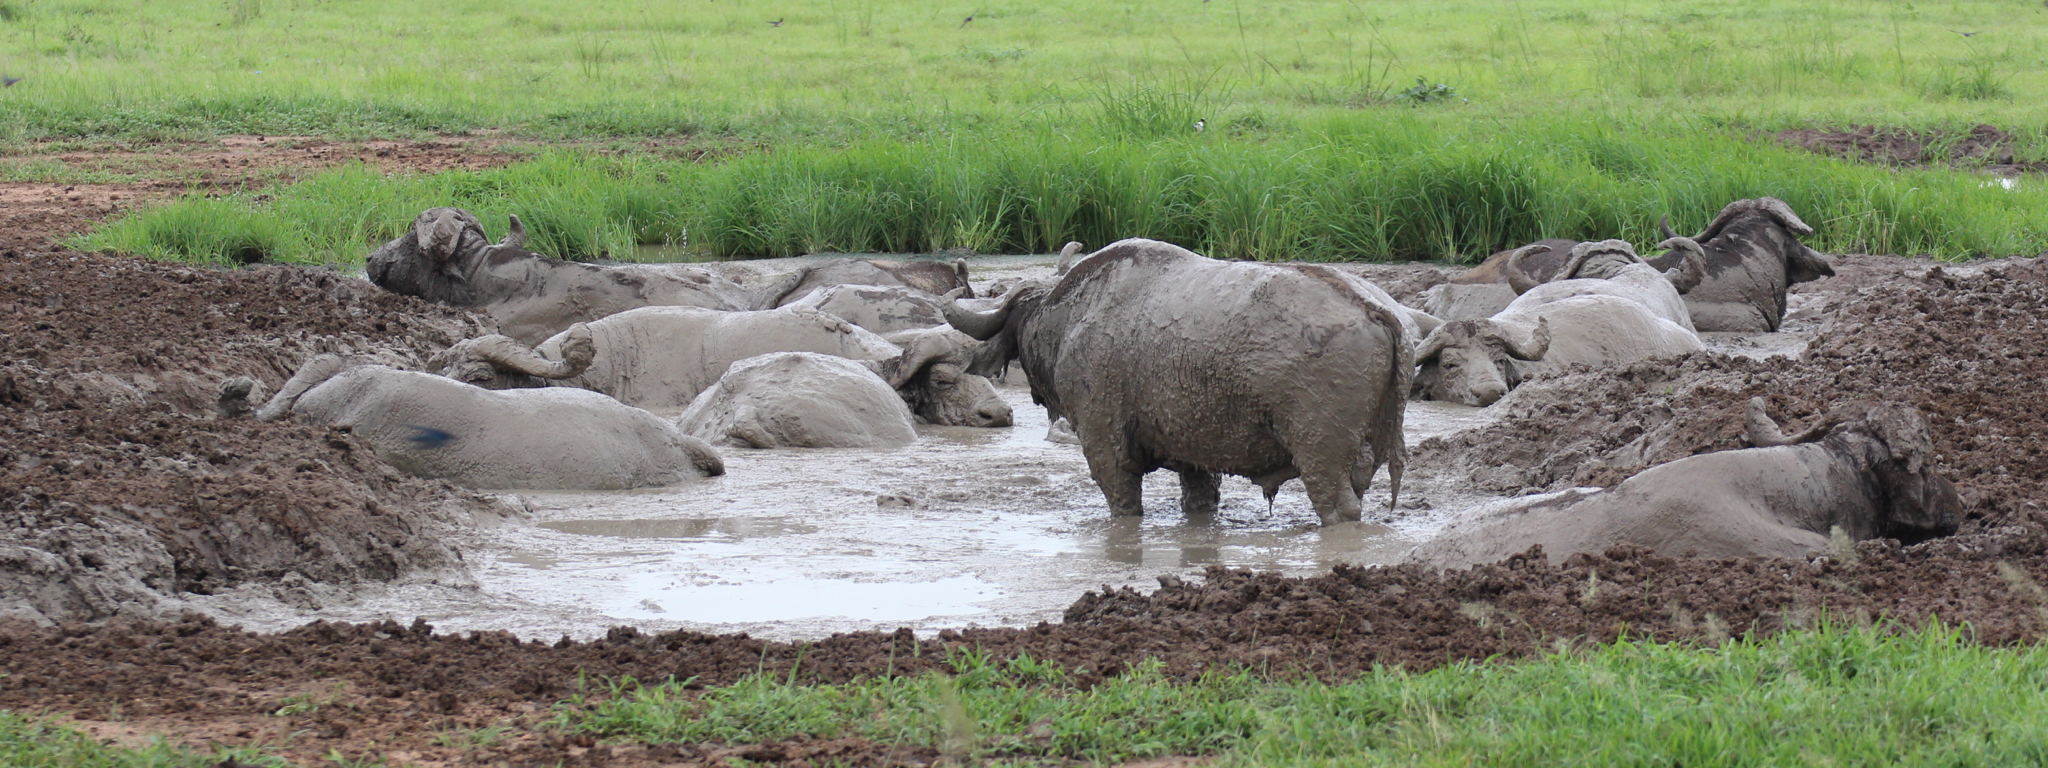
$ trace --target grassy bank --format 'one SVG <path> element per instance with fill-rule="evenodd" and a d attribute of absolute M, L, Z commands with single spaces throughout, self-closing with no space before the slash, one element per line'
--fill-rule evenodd
<path fill-rule="evenodd" d="M 1666 214 L 1680 230 L 1695 231 L 1731 200 L 1768 195 L 1784 199 L 1819 231 L 1812 243 L 1823 250 L 1964 257 L 2048 252 L 2048 190 L 2028 183 L 2010 192 L 1977 176 L 1948 170 L 1900 171 L 1848 164 L 1676 123 L 1616 127 L 1603 121 L 1557 119 L 1475 123 L 1429 113 L 1333 118 L 1300 135 L 1259 136 L 1255 127 L 1190 136 L 1130 138 L 1146 124 L 1179 124 L 1175 104 L 1159 103 L 1121 115 L 1130 126 L 1112 135 L 1089 131 L 969 136 L 925 142 L 862 142 L 846 148 L 791 147 L 705 163 L 560 152 L 499 170 L 390 177 L 360 167 L 323 172 L 295 185 L 213 198 L 192 196 L 118 220 L 74 244 L 204 263 L 255 258 L 358 264 L 372 244 L 400 235 L 419 211 L 444 204 L 470 208 L 495 232 L 515 212 L 527 223 L 535 250 L 561 257 L 631 259 L 638 244 L 672 244 L 709 257 L 783 256 L 820 252 L 928 253 L 959 246 L 981 252 L 1050 252 L 1072 238 L 1094 247 L 1134 235 L 1167 240 L 1222 258 L 1468 261 L 1504 247 L 1545 237 L 1626 238 L 1647 249 Z"/>
<path fill-rule="evenodd" d="M 1699 115 L 1760 126 L 1852 122 L 1927 125 L 1990 123 L 2027 132 L 2024 143 L 2039 155 L 2048 91 L 2048 11 L 2038 3 L 1968 0 L 1937 4 L 1664 0 L 1588 3 L 1575 0 L 1346 2 L 1231 0 L 1108 6 L 1086 1 L 833 0 L 793 5 L 763 0 L 649 5 L 618 0 L 535 0 L 514 6 L 318 0 L 0 0 L 0 72 L 23 80 L 0 93 L 0 143 L 97 136 L 144 140 L 236 133 L 380 136 L 502 128 L 539 137 L 712 134 L 839 143 L 874 138 L 920 138 L 974 125 L 1039 126 L 1142 88 L 1181 95 L 1210 120 L 1318 118 L 1432 97 L 1491 119 L 1582 113 Z"/>
<path fill-rule="evenodd" d="M 2048 648 L 1981 648 L 1956 628 L 1849 627 L 1822 621 L 1818 628 L 1703 648 L 1632 641 L 1579 649 L 1521 663 L 1462 663 L 1422 673 L 1382 670 L 1347 682 L 1274 681 L 1248 671 L 1178 682 L 1149 662 L 1123 670 L 1065 670 L 1024 657 L 996 662 L 965 648 L 949 651 L 953 672 L 836 685 L 795 685 L 771 676 L 750 677 L 728 687 L 690 691 L 683 682 L 595 684 L 604 695 L 563 701 L 539 731 L 588 734 L 611 744 L 752 743 L 857 737 L 886 745 L 937 750 L 958 764 L 1033 764 L 1046 758 L 1104 763 L 1173 755 L 1211 756 L 1222 766 L 1423 765 L 2037 765 L 2047 760 Z M 134 749 L 104 745 L 59 726 L 0 711 L 0 763 L 92 767 L 280 764 L 262 745 L 223 748 L 211 757 L 160 745 Z M 434 741 L 447 747 L 500 741 L 520 733 L 497 723 L 472 732 L 440 731 Z M 331 752 L 327 760 L 346 765 L 387 765 L 373 756 L 351 760 Z"/>
<path fill-rule="evenodd" d="M 1211 675 L 1191 683 L 1172 683 L 1146 664 L 1091 687 L 1076 685 L 1067 672 L 1023 659 L 995 663 L 956 653 L 956 674 L 812 687 L 759 678 L 696 695 L 675 684 L 627 687 L 605 703 L 567 708 L 560 723 L 610 739 L 657 742 L 757 741 L 858 736 L 885 743 L 936 748 L 961 760 L 1054 757 L 1106 762 L 1167 755 L 1220 755 L 1223 765 L 1728 765 L 1860 764 L 2020 765 L 2048 761 L 2048 733 L 2037 726 L 2048 713 L 2048 650 L 1987 650 L 1940 626 L 1902 634 L 1836 626 L 1703 650 L 1633 641 L 1519 664 L 1463 664 L 1419 674 L 1388 670 L 1342 684 L 1261 681 L 1251 674 Z"/>

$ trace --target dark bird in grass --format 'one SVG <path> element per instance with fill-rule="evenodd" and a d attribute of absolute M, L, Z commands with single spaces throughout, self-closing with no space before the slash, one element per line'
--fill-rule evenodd
<path fill-rule="evenodd" d="M 1981 31 L 1963 32 L 1954 30 L 1950 30 L 1966 38 L 1982 33 Z"/>
<path fill-rule="evenodd" d="M 782 26 L 784 21 L 783 19 L 779 19 L 768 22 L 772 27 L 776 27 L 778 28 Z"/>
<path fill-rule="evenodd" d="M 963 21 L 961 28 L 966 28 L 974 19 L 974 15 L 968 15 Z"/>
<path fill-rule="evenodd" d="M 1197 119 L 1193 124 L 1194 133 L 1200 134 L 1205 130 L 1206 124 L 1206 119 Z"/>
<path fill-rule="evenodd" d="M 442 447 L 454 440 L 454 436 L 446 431 L 430 427 L 411 425 L 415 433 L 408 438 L 413 442 L 425 449 L 433 449 Z"/>
<path fill-rule="evenodd" d="M 0 87 L 10 87 L 19 82 L 21 82 L 22 78 L 0 75 Z"/>

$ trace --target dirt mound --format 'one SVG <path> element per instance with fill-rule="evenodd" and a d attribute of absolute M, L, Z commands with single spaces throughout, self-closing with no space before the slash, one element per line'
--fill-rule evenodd
<path fill-rule="evenodd" d="M 1986 168 L 1993 171 L 2013 173 L 2048 170 L 2048 163 L 2014 163 L 2014 137 L 1992 126 L 1980 124 L 1967 129 L 1917 131 L 1906 129 L 1880 129 L 1873 126 L 1853 126 L 1837 130 L 1805 129 L 1779 131 L 1771 135 L 1779 143 L 1842 159 L 1904 167 L 1935 165 L 1954 165 Z"/>
<path fill-rule="evenodd" d="M 1652 465 L 1708 451 L 1742 448 L 1743 406 L 1751 396 L 1764 396 L 1780 422 L 1803 424 L 1840 402 L 1863 399 L 1909 403 L 1926 414 L 1940 454 L 1938 468 L 1959 487 L 1975 526 L 1996 526 L 2042 497 L 2048 478 L 2048 420 L 2034 406 L 2048 363 L 2048 271 L 2032 259 L 1983 266 L 1979 274 L 1961 278 L 1938 266 L 1916 279 L 1905 277 L 1856 289 L 1831 302 L 1833 315 L 1797 362 L 1782 358 L 1756 360 L 1706 353 L 1645 361 L 1611 370 L 1568 372 L 1527 383 L 1504 400 L 1505 419 L 1482 429 L 1424 442 L 1410 464 L 1442 483 L 1468 477 L 1483 490 L 1499 492 L 1578 485 L 1610 485 Z"/>
<path fill-rule="evenodd" d="M 252 580 L 307 579 L 345 584 L 406 578 L 464 578 L 460 558 L 435 537 L 444 526 L 497 508 L 481 497 L 400 475 L 376 458 L 367 444 L 343 432 L 290 425 L 212 420 L 216 384 L 230 375 L 252 376 L 276 388 L 304 358 L 325 352 L 365 355 L 410 364 L 481 327 L 472 316 L 389 294 L 326 270 L 276 267 L 230 273 L 76 252 L 35 255 L 0 252 L 0 399 L 0 570 L 0 613 L 47 620 L 163 615 L 178 608 L 164 599 L 179 592 L 209 593 Z"/>

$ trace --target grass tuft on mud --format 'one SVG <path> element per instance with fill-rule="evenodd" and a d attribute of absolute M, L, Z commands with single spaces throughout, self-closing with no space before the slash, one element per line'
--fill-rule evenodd
<path fill-rule="evenodd" d="M 1770 195 L 1784 199 L 1818 230 L 1813 244 L 1830 251 L 1967 257 L 2048 253 L 2048 189 L 2029 184 L 2010 190 L 1950 169 L 1898 170 L 1842 163 L 1810 153 L 1709 131 L 1687 134 L 1678 126 L 1620 128 L 1595 122 L 1552 120 L 1457 128 L 1422 115 L 1376 121 L 1334 120 L 1305 137 L 1264 141 L 1188 138 L 1141 141 L 1056 133 L 919 142 L 869 142 L 843 148 L 788 148 L 708 162 L 558 151 L 502 169 L 390 176 L 359 166 L 321 172 L 297 184 L 215 198 L 193 195 L 118 220 L 70 244 L 202 263 L 234 263 L 254 254 L 291 261 L 357 264 L 375 243 L 399 236 L 419 211 L 444 204 L 469 208 L 494 230 L 515 213 L 527 222 L 534 250 L 563 258 L 635 260 L 644 245 L 665 246 L 653 258 L 788 256 L 824 252 L 1052 252 L 1071 239 L 1097 247 L 1125 237 L 1152 237 L 1222 258 L 1470 262 L 1499 249 L 1545 237 L 1627 238 L 1647 248 L 1662 216 L 1686 232 L 1702 227 L 1730 200 Z"/>
<path fill-rule="evenodd" d="M 1382 667 L 1349 682 L 1268 682 L 1249 672 L 1209 673 L 1192 682 L 1174 682 L 1152 661 L 1094 685 L 1078 685 L 1069 672 L 1022 655 L 998 662 L 965 650 L 954 651 L 951 671 L 830 685 L 797 685 L 774 675 L 753 675 L 729 687 L 695 691 L 677 680 L 643 687 L 624 680 L 600 703 L 573 699 L 560 707 L 556 726 L 613 740 L 698 746 L 855 737 L 959 760 L 1055 757 L 1101 763 L 1173 755 L 1220 755 L 1226 765 L 1422 764 L 1775 765 L 1808 763 L 1821 756 L 1847 763 L 1989 765 L 2036 764 L 2048 758 L 2048 735 L 2036 726 L 2047 714 L 2048 647 L 1993 649 L 1970 643 L 1968 630 L 1933 623 L 1916 630 L 1821 620 L 1817 629 L 1706 647 L 1634 640 L 1512 664 L 1465 662 L 1418 674 Z"/>

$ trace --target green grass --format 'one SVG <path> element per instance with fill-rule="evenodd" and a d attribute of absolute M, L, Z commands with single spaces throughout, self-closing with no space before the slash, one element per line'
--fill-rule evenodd
<path fill-rule="evenodd" d="M 103 744 L 76 730 L 44 720 L 0 710 L 0 765 L 45 768 L 212 768 L 227 764 L 258 766 L 284 766 L 284 760 L 249 749 L 218 748 L 211 754 L 196 753 L 157 742 L 138 747 L 126 747 Z"/>
<path fill-rule="evenodd" d="M 961 246 L 984 252 L 1052 252 L 1071 239 L 1096 247 L 1133 235 L 1168 240 L 1220 258 L 1471 261 L 1498 249 L 1545 237 L 1626 238 L 1648 249 L 1662 215 L 1687 232 L 1704 225 L 1729 200 L 1768 195 L 1784 199 L 1819 231 L 1811 243 L 1823 250 L 1964 257 L 2048 252 L 2048 189 L 2033 183 L 2007 192 L 1974 175 L 1945 169 L 1906 171 L 1855 165 L 1713 132 L 1559 119 L 1471 123 L 1427 113 L 1399 112 L 1371 121 L 1337 117 L 1287 136 L 1232 138 L 1225 133 L 1145 139 L 1051 130 L 916 141 L 863 141 L 844 148 L 798 146 L 705 163 L 561 151 L 498 170 L 390 176 L 359 166 L 313 174 L 301 183 L 215 198 L 196 195 L 121 218 L 72 244 L 197 262 L 240 263 L 258 255 L 277 260 L 357 265 L 373 244 L 400 235 L 419 211 L 444 204 L 469 208 L 495 233 L 514 212 L 527 223 L 533 249 L 560 257 L 632 259 L 638 244 L 672 244 L 712 257 L 784 256 L 821 252 L 930 252 Z M 1175 109 L 1170 102 L 1128 118 Z"/>
<path fill-rule="evenodd" d="M 380 136 L 502 128 L 541 137 L 728 135 L 839 143 L 866 138 L 923 138 L 977 125 L 1044 126 L 1073 116 L 1073 108 L 1142 97 L 1170 102 L 1175 120 L 1128 127 L 1177 132 L 1198 116 L 1217 124 L 1262 117 L 1314 119 L 1392 103 L 1419 78 L 1455 91 L 1448 105 L 1480 119 L 1592 114 L 1611 116 L 1682 114 L 1763 127 L 1817 123 L 1993 124 L 2027 130 L 2038 147 L 2048 93 L 2048 7 L 2016 0 L 1958 0 L 1942 3 L 1738 0 L 1313 1 L 1301 0 L 1102 4 L 1091 0 L 834 0 L 792 5 L 751 0 L 650 4 L 624 0 L 422 3 L 387 0 L 0 0 L 0 71 L 25 80 L 0 92 L 0 143 L 91 136 L 144 140 L 236 133 Z"/>
<path fill-rule="evenodd" d="M 1822 624 L 1821 628 L 1703 649 L 1630 641 L 1516 664 L 1463 663 L 1420 674 L 1383 670 L 1347 683 L 1263 682 L 1249 674 L 1210 674 L 1187 684 L 1166 679 L 1156 664 L 1143 664 L 1093 687 L 1076 686 L 1070 673 L 1024 657 L 1002 663 L 956 653 L 954 674 L 864 681 L 845 685 L 798 686 L 764 675 L 694 694 L 673 683 L 640 687 L 626 681 L 603 703 L 568 702 L 557 725 L 611 739 L 654 742 L 746 742 L 859 736 L 885 743 L 937 748 L 957 758 L 1002 760 L 1056 757 L 1106 762 L 1167 755 L 1219 755 L 1223 765 L 1988 765 L 2039 765 L 2048 754 L 2048 648 L 1989 649 L 1970 644 L 1958 630 L 1937 626 L 1902 632 Z"/>

